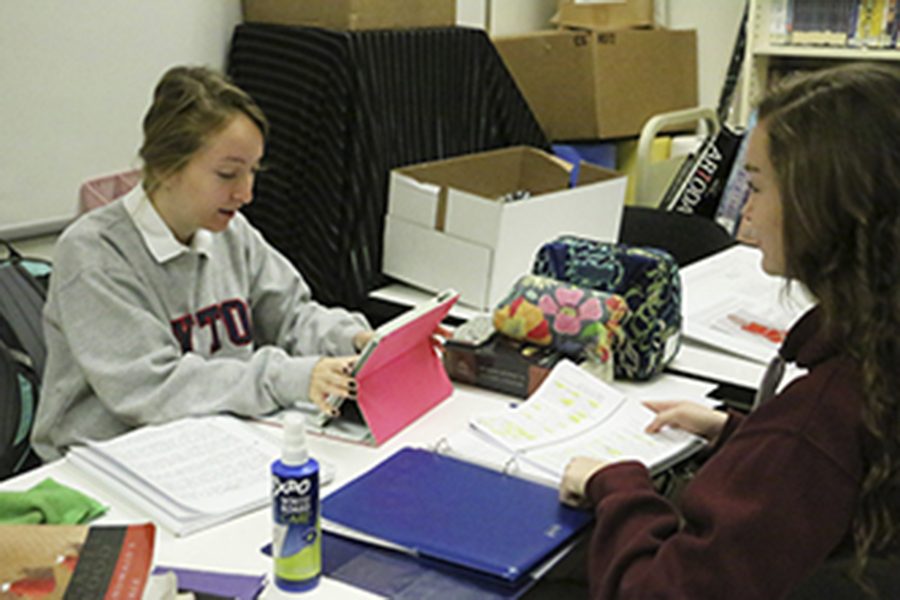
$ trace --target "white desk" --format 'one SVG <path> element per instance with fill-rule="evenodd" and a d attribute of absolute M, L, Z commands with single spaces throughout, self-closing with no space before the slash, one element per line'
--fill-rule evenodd
<path fill-rule="evenodd" d="M 677 371 L 710 379 L 725 383 L 737 384 L 755 389 L 761 381 L 766 365 L 757 361 L 753 361 L 745 358 L 685 337 L 681 349 L 671 365 Z M 434 294 L 400 283 L 393 283 L 371 292 L 370 297 L 404 306 L 414 306 L 430 299 Z M 491 313 L 482 311 L 457 303 L 451 311 L 449 315 L 465 320 Z"/>
<path fill-rule="evenodd" d="M 704 310 L 711 304 L 726 302 L 734 296 L 751 297 L 761 310 L 776 307 L 781 317 L 793 323 L 813 302 L 797 284 L 788 292 L 784 286 L 784 279 L 767 275 L 761 269 L 761 252 L 756 248 L 738 244 L 681 269 L 684 324 L 682 348 L 671 365 L 674 370 L 726 383 L 741 385 L 755 389 L 761 380 L 770 356 L 765 354 L 754 359 L 740 340 L 697 325 L 701 321 Z M 370 292 L 371 297 L 401 305 L 412 306 L 431 298 L 433 294 L 402 283 L 395 283 Z M 450 315 L 466 320 L 486 313 L 457 303 Z"/>
<path fill-rule="evenodd" d="M 323 489 L 323 496 L 362 473 L 404 446 L 428 447 L 446 434 L 466 426 L 469 418 L 474 413 L 508 404 L 512 398 L 477 388 L 459 386 L 454 394 L 399 434 L 378 448 L 374 448 L 315 436 L 309 438 L 311 454 L 335 464 L 337 471 L 335 481 Z M 179 539 L 158 526 L 154 564 L 168 566 L 257 575 L 272 572 L 272 561 L 259 550 L 271 541 L 272 524 L 269 509 L 261 509 L 226 523 Z M 112 507 L 96 524 L 111 524 L 143 522 L 151 520 L 113 490 L 80 472 L 64 460 L 60 460 L 0 483 L 0 490 L 25 490 L 49 476 Z M 318 587 L 303 597 L 335 599 L 372 598 L 377 596 L 323 576 Z M 284 593 L 269 584 L 260 598 L 296 598 L 300 596 Z"/>
<path fill-rule="evenodd" d="M 471 417 L 476 414 L 501 408 L 520 400 L 509 396 L 457 383 L 453 395 L 378 448 L 312 435 L 308 437 L 312 456 L 331 462 L 336 468 L 336 480 L 323 489 L 324 496 L 358 476 L 403 447 L 432 447 L 444 437 L 467 427 Z M 272 526 L 269 508 L 263 508 L 217 526 L 180 538 L 157 526 L 154 564 L 249 575 L 272 574 L 272 560 L 259 550 L 271 541 Z M 26 490 L 49 476 L 110 506 L 109 510 L 96 524 L 117 524 L 147 522 L 151 518 L 113 489 L 83 473 L 65 460 L 60 460 L 0 483 L 1 490 Z M 708 393 L 713 386 L 706 388 L 696 382 L 667 378 L 646 383 L 629 383 L 621 386 L 622 391 L 637 398 L 667 399 Z M 305 595 L 311 598 L 374 598 L 373 594 L 324 576 L 318 587 Z M 297 598 L 269 585 L 262 594 L 262 598 Z M 276 426 L 259 424 L 267 428 Z"/>
<path fill-rule="evenodd" d="M 683 338 L 681 348 L 668 367 L 675 371 L 710 379 L 723 383 L 735 384 L 756 389 L 764 374 L 767 365 L 738 356 L 688 338 Z"/>

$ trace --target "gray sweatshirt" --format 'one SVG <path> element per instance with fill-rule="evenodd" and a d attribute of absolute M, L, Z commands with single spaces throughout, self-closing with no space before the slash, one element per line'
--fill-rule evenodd
<path fill-rule="evenodd" d="M 361 315 L 316 304 L 300 274 L 238 213 L 225 232 L 197 231 L 189 248 L 177 241 L 138 185 L 124 198 L 80 217 L 58 240 L 54 255 L 54 270 L 43 320 L 49 357 L 31 441 L 44 460 L 57 458 L 73 442 L 107 439 L 144 424 L 161 423 L 182 417 L 228 411 L 241 415 L 259 415 L 300 402 L 306 402 L 312 368 L 322 355 L 355 355 L 352 337 L 369 326 Z"/>

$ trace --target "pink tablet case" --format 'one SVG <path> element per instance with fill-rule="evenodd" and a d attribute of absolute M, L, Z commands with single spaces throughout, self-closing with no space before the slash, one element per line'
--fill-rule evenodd
<path fill-rule="evenodd" d="M 459 296 L 455 295 L 418 318 L 381 338 L 376 348 L 356 376 L 358 405 L 378 446 L 452 394 L 453 387 L 441 361 L 431 343 L 432 332 L 448 313 Z"/>

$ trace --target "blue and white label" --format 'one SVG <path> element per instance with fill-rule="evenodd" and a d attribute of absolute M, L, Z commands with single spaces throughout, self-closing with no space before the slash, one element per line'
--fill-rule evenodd
<path fill-rule="evenodd" d="M 318 539 L 318 487 L 314 476 L 305 477 L 300 479 L 292 478 L 283 478 L 273 474 L 272 483 L 273 494 L 274 548 L 274 556 L 284 558 L 298 554 L 305 548 L 316 543 Z"/>

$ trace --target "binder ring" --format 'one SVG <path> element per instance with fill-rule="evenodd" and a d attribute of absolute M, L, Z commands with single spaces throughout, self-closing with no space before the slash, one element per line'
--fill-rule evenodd
<path fill-rule="evenodd" d="M 502 472 L 507 475 L 511 475 L 515 473 L 519 470 L 518 465 L 518 454 L 514 454 L 504 463 L 503 467 Z"/>
<path fill-rule="evenodd" d="M 434 444 L 433 451 L 439 454 L 447 454 L 451 449 L 449 442 L 446 437 L 442 437 Z"/>

